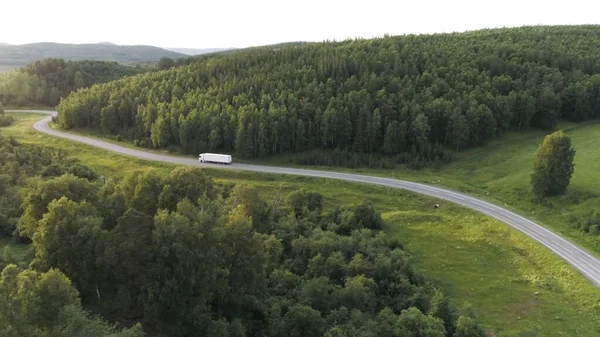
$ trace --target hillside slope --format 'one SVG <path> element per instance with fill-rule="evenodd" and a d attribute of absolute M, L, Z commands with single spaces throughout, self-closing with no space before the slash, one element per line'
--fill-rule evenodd
<path fill-rule="evenodd" d="M 174 52 L 192 56 L 210 53 L 225 51 L 231 50 L 235 50 L 238 48 L 164 48 L 166 49 Z"/>
<path fill-rule="evenodd" d="M 133 67 L 114 62 L 96 61 L 66 61 L 62 59 L 47 59 L 42 61 L 37 61 L 8 74 L 0 74 L 0 101 L 4 104 L 23 106 L 28 105 L 34 105 L 55 106 L 59 101 L 61 97 L 66 97 L 73 91 L 99 83 L 106 82 L 130 75 L 138 74 L 147 70 L 140 67 Z"/>
<path fill-rule="evenodd" d="M 156 47 L 140 45 L 138 46 L 124 46 L 101 43 L 99 44 L 62 44 L 56 43 L 43 42 L 21 45 L 0 45 L 0 66 L 11 66 L 15 68 L 32 62 L 49 58 L 62 58 L 68 60 L 85 60 L 112 61 L 125 64 L 142 63 L 156 63 L 163 57 L 177 58 L 187 56 L 183 54 Z"/>
<path fill-rule="evenodd" d="M 84 127 L 96 128 L 131 139 L 141 146 L 159 148 L 177 147 L 187 154 L 208 151 L 235 152 L 238 157 L 253 158 L 312 149 L 338 150 L 332 154 L 309 160 L 326 164 L 353 163 L 390 167 L 399 162 L 420 166 L 425 161 L 448 161 L 452 151 L 479 146 L 508 130 L 521 130 L 532 126 L 547 130 L 553 129 L 560 117 L 576 121 L 599 118 L 600 109 L 600 26 L 554 26 L 485 30 L 466 33 L 388 37 L 379 39 L 267 47 L 220 55 L 199 63 L 95 86 L 72 95 L 58 106 L 60 123 L 63 128 Z"/>

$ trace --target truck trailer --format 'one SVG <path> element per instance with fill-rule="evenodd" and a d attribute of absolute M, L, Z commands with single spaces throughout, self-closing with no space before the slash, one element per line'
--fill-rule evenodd
<path fill-rule="evenodd" d="M 230 164 L 232 163 L 232 159 L 231 155 L 220 154 L 206 153 L 201 153 L 203 154 L 199 154 L 199 161 L 203 163 L 207 162 L 210 163 L 226 164 Z"/>

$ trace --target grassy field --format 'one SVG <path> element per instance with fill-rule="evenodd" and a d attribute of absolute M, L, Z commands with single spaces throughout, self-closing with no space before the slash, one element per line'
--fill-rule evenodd
<path fill-rule="evenodd" d="M 218 181 L 226 183 L 248 183 L 258 188 L 267 200 L 273 200 L 280 190 L 284 193 L 301 188 L 323 193 L 327 205 L 359 203 L 364 198 L 371 200 L 386 220 L 388 233 L 399 238 L 413 256 L 417 267 L 422 273 L 438 282 L 461 305 L 471 305 L 486 328 L 495 331 L 501 336 L 598 336 L 600 332 L 600 292 L 548 250 L 539 246 L 517 231 L 503 224 L 457 205 L 445 204 L 439 209 L 432 209 L 432 199 L 406 192 L 382 187 L 313 178 L 238 172 L 230 170 L 203 169 Z M 11 114 L 17 119 L 13 126 L 0 129 L 0 134 L 13 136 L 24 143 L 33 143 L 62 148 L 106 176 L 121 176 L 132 170 L 154 168 L 165 172 L 173 168 L 169 165 L 148 162 L 112 154 L 102 150 L 37 133 L 31 130 L 31 124 L 41 116 L 33 114 Z M 476 166 L 483 158 L 476 159 L 476 151 L 470 155 L 475 184 L 472 188 L 478 188 L 479 181 L 485 181 L 485 170 Z M 454 174 L 453 187 L 460 187 L 460 176 L 467 177 L 468 173 L 458 173 L 467 166 L 445 168 L 444 174 Z M 441 177 L 442 183 L 447 183 L 440 172 L 424 172 L 420 177 L 413 173 L 412 179 L 432 180 Z M 489 161 L 490 169 L 502 166 L 502 162 L 508 159 L 498 155 L 497 162 Z M 504 190 L 494 185 L 486 188 L 493 196 Z M 521 165 L 515 158 L 514 171 Z M 519 149 L 519 142 L 515 140 L 515 152 Z M 489 179 L 500 185 L 499 178 Z M 507 176 L 514 173 L 507 170 Z"/>
<path fill-rule="evenodd" d="M 472 149 L 458 154 L 453 162 L 440 169 L 411 170 L 406 168 L 395 170 L 373 169 L 350 169 L 314 166 L 312 168 L 368 174 L 439 185 L 476 196 L 517 212 L 549 228 L 588 250 L 593 254 L 600 257 L 600 237 L 588 235 L 573 227 L 580 218 L 595 208 L 600 210 L 600 179 L 597 178 L 600 166 L 600 123 L 583 123 L 577 124 L 564 122 L 559 125 L 571 139 L 576 152 L 575 159 L 575 171 L 570 185 L 565 195 L 552 198 L 541 204 L 532 202 L 530 187 L 530 175 L 532 171 L 534 153 L 546 134 L 540 131 L 518 132 L 511 132 L 481 148 Z M 283 155 L 262 160 L 245 162 L 294 167 L 302 167 L 292 164 L 291 155 Z M 117 142 L 114 138 L 90 129 L 70 131 L 130 147 L 135 147 L 129 142 Z M 167 153 L 165 150 L 153 152 Z"/>
<path fill-rule="evenodd" d="M 4 109 L 7 110 L 46 110 L 55 111 L 55 108 L 44 105 L 36 104 L 31 104 L 20 106 L 19 106 L 8 104 L 9 105 L 4 105 Z"/>
<path fill-rule="evenodd" d="M 575 171 L 566 194 L 549 199 L 542 204 L 533 203 L 530 187 L 530 176 L 533 166 L 533 155 L 546 134 L 537 130 L 524 133 L 509 133 L 484 147 L 470 150 L 459 154 L 452 163 L 438 170 L 430 169 L 416 171 L 407 169 L 397 170 L 374 170 L 370 169 L 356 170 L 336 169 L 338 170 L 384 176 L 444 186 L 485 199 L 522 214 L 535 221 L 542 224 L 590 251 L 600 257 L 600 237 L 587 234 L 573 227 L 580 217 L 594 209 L 600 210 L 600 181 L 598 174 L 600 167 L 600 123 L 579 124 L 563 123 L 560 126 L 571 139 L 576 152 L 575 159 Z M 274 158 L 269 161 L 274 164 L 282 158 Z"/>

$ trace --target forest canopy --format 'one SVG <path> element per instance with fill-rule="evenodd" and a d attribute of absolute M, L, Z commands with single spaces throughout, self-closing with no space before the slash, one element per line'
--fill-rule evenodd
<path fill-rule="evenodd" d="M 314 149 L 335 149 L 340 152 L 353 153 L 367 161 L 373 161 L 383 155 L 397 156 L 400 161 L 423 160 L 448 160 L 452 151 L 480 145 L 508 130 L 521 130 L 531 127 L 552 130 L 560 118 L 576 121 L 598 118 L 600 113 L 600 26 L 537 26 L 447 34 L 396 36 L 365 40 L 284 45 L 235 51 L 164 71 L 144 74 L 94 86 L 71 95 L 58 106 L 60 126 L 64 128 L 93 127 L 132 140 L 140 146 L 151 148 L 177 148 L 184 152 L 223 151 L 249 158 Z"/>
<path fill-rule="evenodd" d="M 115 62 L 95 61 L 66 61 L 62 59 L 46 59 L 34 62 L 9 73 L 0 74 L 0 102 L 13 105 L 37 105 L 56 106 L 59 102 L 61 97 L 67 97 L 70 93 L 97 83 L 108 82 L 126 76 L 142 73 L 145 68 L 123 65 Z"/>
<path fill-rule="evenodd" d="M 91 169 L 69 158 L 62 152 L 35 146 L 28 146 L 0 137 L 0 239 L 30 242 L 32 263 L 0 260 L 0 334 L 23 336 L 141 336 L 139 322 L 148 333 L 166 336 L 319 336 L 433 336 L 483 336 L 483 331 L 468 311 L 462 313 L 445 294 L 417 272 L 401 244 L 381 231 L 384 220 L 369 201 L 354 205 L 326 206 L 322 194 L 298 190 L 271 200 L 265 199 L 250 185 L 219 185 L 197 168 L 177 167 L 164 176 L 153 170 L 130 172 L 124 179 L 99 178 Z M 132 328 L 117 332 L 103 320 L 92 317 L 82 309 L 88 307 L 109 320 Z"/>

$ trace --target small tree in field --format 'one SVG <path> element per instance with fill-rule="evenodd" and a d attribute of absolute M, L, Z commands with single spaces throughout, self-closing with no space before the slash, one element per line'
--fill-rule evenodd
<path fill-rule="evenodd" d="M 543 142 L 538 149 L 534 158 L 534 171 L 531 177 L 531 181 L 533 193 L 538 199 L 544 197 L 556 195 L 564 193 L 570 182 L 571 177 L 574 171 L 574 159 L 575 151 L 571 146 L 571 142 L 570 138 L 566 136 L 562 130 L 560 130 L 546 136 Z"/>
<path fill-rule="evenodd" d="M 13 120 L 12 117 L 8 116 L 5 116 L 5 113 L 4 108 L 1 102 L 0 103 L 0 127 L 12 125 L 11 124 Z"/>

